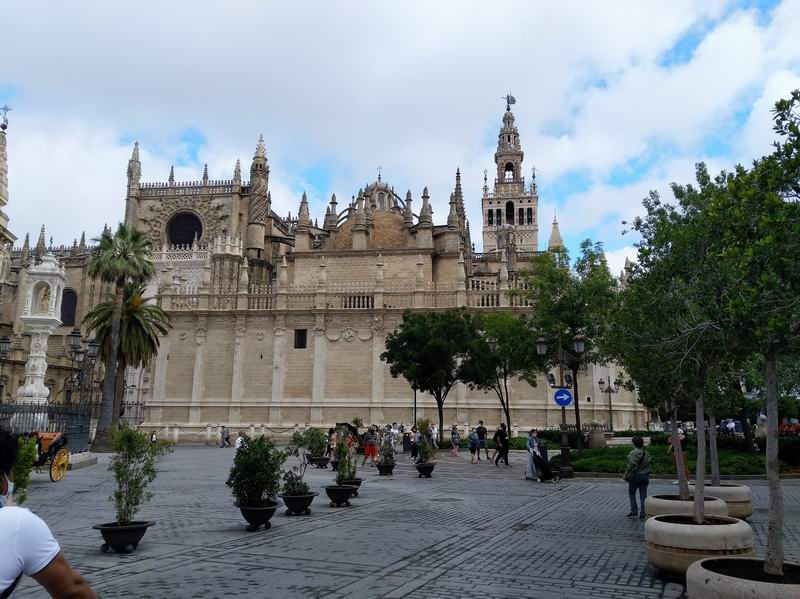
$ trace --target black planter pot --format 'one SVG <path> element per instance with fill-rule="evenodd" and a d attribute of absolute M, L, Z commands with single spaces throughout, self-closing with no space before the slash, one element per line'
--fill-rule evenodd
<path fill-rule="evenodd" d="M 310 506 L 313 500 L 319 493 L 314 492 L 306 495 L 291 495 L 279 494 L 278 496 L 282 498 L 287 508 L 285 513 L 287 516 L 298 515 L 308 515 L 311 513 Z"/>
<path fill-rule="evenodd" d="M 387 464 L 377 463 L 377 467 L 379 475 L 384 476 L 388 475 L 392 475 L 395 464 Z"/>
<path fill-rule="evenodd" d="M 435 466 L 435 464 L 430 462 L 426 463 L 416 464 L 416 468 L 419 474 L 418 475 L 419 478 L 425 477 L 430 479 Z"/>
<path fill-rule="evenodd" d="M 340 462 L 340 460 L 335 459 L 331 459 L 329 463 L 330 463 L 332 470 L 336 471 L 338 470 L 338 466 Z"/>
<path fill-rule="evenodd" d="M 363 480 L 362 478 L 356 478 L 342 481 L 343 485 L 347 485 L 354 486 L 356 489 L 353 494 L 354 498 L 359 496 L 359 490 Z"/>
<path fill-rule="evenodd" d="M 349 498 L 358 490 L 354 485 L 331 485 L 324 487 L 326 492 L 330 500 L 330 507 L 350 506 Z"/>
<path fill-rule="evenodd" d="M 322 457 L 312 457 L 311 460 L 316 467 L 320 469 L 325 469 L 330 461 L 330 458 L 326 456 Z"/>
<path fill-rule="evenodd" d="M 278 507 L 278 502 L 271 501 L 269 506 L 261 507 L 244 507 L 237 504 L 243 517 L 248 523 L 246 530 L 250 532 L 255 532 L 262 524 L 266 530 L 272 527 L 269 521 L 274 514 Z"/>
<path fill-rule="evenodd" d="M 105 542 L 101 546 L 101 551 L 108 552 L 109 548 L 113 549 L 115 552 L 129 554 L 135 550 L 149 526 L 155 525 L 155 522 L 150 522 L 136 521 L 124 526 L 120 526 L 115 522 L 94 525 L 93 529 L 99 530 Z"/>

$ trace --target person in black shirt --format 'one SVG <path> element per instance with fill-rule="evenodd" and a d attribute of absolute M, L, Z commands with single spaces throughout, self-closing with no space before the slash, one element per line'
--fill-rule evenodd
<path fill-rule="evenodd" d="M 480 420 L 479 425 L 476 429 L 476 432 L 478 440 L 478 452 L 477 450 L 478 461 L 481 461 L 480 454 L 480 449 L 483 448 L 485 452 L 486 459 L 489 460 L 487 437 L 487 430 L 482 420 Z"/>
<path fill-rule="evenodd" d="M 495 463 L 496 467 L 499 467 L 499 462 L 502 457 L 506 467 L 511 467 L 508 460 L 509 448 L 509 440 L 505 423 L 501 423 L 499 428 L 495 433 L 494 440 L 497 450 L 497 455 L 495 459 Z"/>

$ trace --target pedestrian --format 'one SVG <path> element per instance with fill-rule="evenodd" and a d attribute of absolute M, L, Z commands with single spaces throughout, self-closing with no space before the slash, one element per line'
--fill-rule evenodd
<path fill-rule="evenodd" d="M 335 448 L 337 435 L 334 428 L 329 428 L 328 435 L 326 451 L 325 456 L 329 457 L 333 455 L 333 452 Z"/>
<path fill-rule="evenodd" d="M 392 445 L 396 452 L 398 451 L 402 451 L 402 446 L 401 442 L 402 434 L 402 426 L 398 427 L 398 423 L 393 422 L 391 427 L 392 441 Z"/>
<path fill-rule="evenodd" d="M 460 444 L 460 435 L 457 428 L 456 424 L 453 424 L 451 428 L 451 453 L 454 457 L 458 457 L 458 453 Z"/>
<path fill-rule="evenodd" d="M 0 598 L 10 597 L 23 575 L 30 576 L 52 596 L 57 598 L 94 599 L 96 595 L 83 577 L 70 566 L 46 523 L 27 509 L 12 505 L 13 473 L 18 457 L 18 439 L 6 431 L 0 430 L 0 536 L 3 548 L 0 552 Z"/>
<path fill-rule="evenodd" d="M 364 439 L 364 457 L 362 461 L 362 466 L 364 466 L 368 457 L 373 467 L 375 464 L 375 458 L 377 457 L 378 439 L 377 434 L 374 427 L 372 425 L 365 434 Z"/>
<path fill-rule="evenodd" d="M 225 447 L 225 438 L 227 433 L 227 429 L 223 424 L 220 429 L 220 434 L 219 445 L 220 449 Z"/>
<path fill-rule="evenodd" d="M 493 451 L 491 456 L 489 459 L 491 463 L 494 463 L 497 456 L 498 456 L 499 450 L 497 443 L 497 434 L 500 430 L 500 426 L 498 425 L 493 436 Z"/>
<path fill-rule="evenodd" d="M 416 426 L 412 426 L 411 431 L 410 437 L 411 447 L 411 456 L 410 458 L 412 462 L 416 462 L 419 452 L 419 445 L 421 441 L 421 435 L 418 430 Z"/>
<path fill-rule="evenodd" d="M 640 505 L 638 514 L 640 519 L 644 520 L 646 516 L 645 511 L 645 500 L 649 483 L 650 474 L 652 470 L 652 456 L 644 448 L 644 442 L 642 436 L 634 436 L 632 440 L 634 448 L 628 455 L 628 464 L 625 471 L 624 480 L 628 482 L 628 490 L 630 502 L 630 511 L 627 517 L 636 517 L 637 513 L 636 494 L 638 490 L 640 501 Z"/>
<path fill-rule="evenodd" d="M 150 435 L 150 437 L 149 439 L 151 444 L 156 444 L 157 442 L 157 435 L 155 430 L 153 430 Z"/>
<path fill-rule="evenodd" d="M 438 449 L 438 437 L 439 431 L 437 426 L 435 423 L 430 425 L 431 439 L 431 444 L 434 449 Z"/>
<path fill-rule="evenodd" d="M 499 467 L 499 460 L 503 460 L 506 468 L 510 467 L 508 458 L 509 448 L 509 440 L 505 423 L 501 423 L 494 436 L 497 453 L 495 460 L 496 467 Z"/>
<path fill-rule="evenodd" d="M 538 439 L 538 433 L 535 429 L 531 429 L 529 433 L 526 445 L 528 452 L 528 456 L 527 467 L 525 473 L 525 480 L 539 480 L 540 474 L 535 462 L 535 458 L 541 458 L 540 442 Z"/>
<path fill-rule="evenodd" d="M 237 450 L 241 447 L 244 442 L 246 437 L 244 431 L 240 430 L 238 433 L 237 439 L 235 441 L 235 449 Z"/>
<path fill-rule="evenodd" d="M 484 449 L 486 459 L 489 460 L 488 447 L 488 432 L 482 420 L 479 420 L 479 426 L 475 430 L 477 436 L 478 442 L 477 460 L 481 461 L 480 453 L 480 449 Z"/>
<path fill-rule="evenodd" d="M 471 456 L 471 464 L 475 463 L 476 454 L 478 455 L 478 459 L 480 462 L 479 445 L 479 441 L 475 427 L 473 427 L 468 435 L 469 445 L 469 449 Z"/>

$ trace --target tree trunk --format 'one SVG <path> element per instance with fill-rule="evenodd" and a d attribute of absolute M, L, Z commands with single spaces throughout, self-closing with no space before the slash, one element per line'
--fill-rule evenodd
<path fill-rule="evenodd" d="M 779 474 L 779 458 L 778 421 L 777 356 L 775 350 L 769 350 L 765 356 L 767 411 L 766 464 L 769 494 L 769 517 L 764 569 L 766 574 L 776 576 L 782 576 L 784 556 L 783 543 L 783 501 L 781 485 Z"/>
<path fill-rule="evenodd" d="M 573 396 L 577 437 L 577 449 L 579 453 L 582 448 L 582 430 L 581 426 L 579 402 L 578 381 L 578 367 L 572 368 L 573 380 Z"/>
<path fill-rule="evenodd" d="M 119 344 L 119 338 L 124 296 L 124 279 L 118 279 L 116 285 L 112 317 L 112 323 L 106 357 L 102 397 L 101 412 L 97 427 L 97 432 L 101 437 L 101 445 L 105 435 L 110 429 L 113 417 L 116 370 L 116 360 Z"/>
<path fill-rule="evenodd" d="M 504 386 L 505 402 L 501 401 L 505 416 L 509 434 L 509 439 L 511 435 L 510 404 L 510 401 L 507 383 L 507 379 L 504 379 Z"/>
<path fill-rule="evenodd" d="M 115 388 L 114 405 L 112 415 L 112 429 L 116 426 L 121 415 L 124 396 L 125 384 L 125 380 L 124 378 L 126 367 L 125 361 L 122 359 L 118 361 L 115 376 Z"/>
<path fill-rule="evenodd" d="M 436 444 L 441 444 L 443 437 L 443 409 L 444 399 L 440 399 L 436 398 L 438 412 L 439 422 L 439 438 Z"/>
<path fill-rule="evenodd" d="M 720 480 L 719 463 L 717 443 L 716 422 L 716 417 L 713 409 L 707 410 L 709 422 L 709 440 L 710 464 L 711 486 L 720 486 Z"/>
<path fill-rule="evenodd" d="M 739 419 L 742 425 L 744 437 L 747 445 L 748 452 L 752 454 L 756 453 L 753 437 L 752 429 L 749 422 L 749 416 L 746 403 L 747 399 L 743 396 L 743 402 L 739 412 Z"/>
<path fill-rule="evenodd" d="M 697 524 L 703 524 L 705 519 L 704 504 L 704 487 L 706 471 L 706 447 L 704 423 L 705 418 L 703 397 L 699 394 L 695 402 L 695 419 L 697 446 L 697 455 L 695 479 L 694 502 L 694 519 Z"/>
<path fill-rule="evenodd" d="M 679 494 L 680 499 L 684 501 L 688 501 L 690 496 L 686 474 L 684 467 L 684 457 L 680 442 L 679 433 L 678 435 L 677 403 L 673 403 L 671 418 L 672 434 L 672 446 L 675 457 L 676 471 L 676 475 L 678 480 Z"/>

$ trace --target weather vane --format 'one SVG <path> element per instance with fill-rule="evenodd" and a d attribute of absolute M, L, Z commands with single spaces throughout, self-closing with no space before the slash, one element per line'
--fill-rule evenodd
<path fill-rule="evenodd" d="M 8 124 L 7 113 L 13 109 L 6 104 L 1 107 L 0 108 L 0 112 L 2 112 L 3 120 L 3 129 L 7 128 Z"/>
<path fill-rule="evenodd" d="M 377 168 L 378 178 L 379 183 L 381 180 L 381 175 L 383 168 L 382 166 L 378 166 Z"/>
<path fill-rule="evenodd" d="M 509 94 L 502 98 L 506 101 L 507 105 L 507 111 L 511 111 L 511 105 L 515 104 L 516 100 L 513 95 Z"/>

